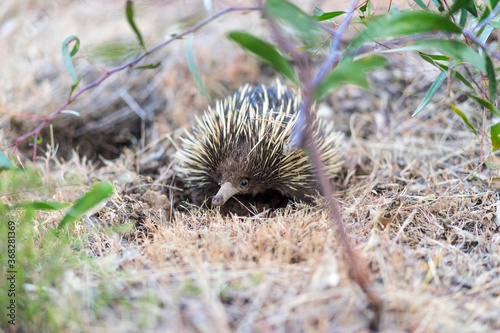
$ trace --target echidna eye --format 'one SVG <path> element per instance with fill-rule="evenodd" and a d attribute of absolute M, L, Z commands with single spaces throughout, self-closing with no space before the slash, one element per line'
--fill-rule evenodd
<path fill-rule="evenodd" d="M 218 184 L 220 187 L 222 180 L 222 175 L 219 175 L 218 180 Z"/>
<path fill-rule="evenodd" d="M 248 184 L 248 180 L 246 179 L 242 179 L 240 183 L 241 188 L 242 187 L 246 187 Z"/>

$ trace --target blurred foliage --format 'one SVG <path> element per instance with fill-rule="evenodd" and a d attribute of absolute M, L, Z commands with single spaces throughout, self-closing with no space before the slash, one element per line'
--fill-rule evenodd
<path fill-rule="evenodd" d="M 371 14 L 371 4 L 369 0 L 361 3 L 357 8 L 360 19 L 358 22 L 366 26 L 350 42 L 337 64 L 319 85 L 313 95 L 316 100 L 322 98 L 328 93 L 344 84 L 355 84 L 368 90 L 367 73 L 386 63 L 377 53 L 417 51 L 418 55 L 441 71 L 432 83 L 421 103 L 413 113 L 414 116 L 426 107 L 444 83 L 449 81 L 449 85 L 454 93 L 448 96 L 450 109 L 459 116 L 464 123 L 471 131 L 484 137 L 483 128 L 475 128 L 466 113 L 459 109 L 453 99 L 464 94 L 495 115 L 500 115 L 495 104 L 497 91 L 498 62 L 500 55 L 494 51 L 497 47 L 497 41 L 488 42 L 493 32 L 500 27 L 500 22 L 498 0 L 487 1 L 486 5 L 468 0 L 457 0 L 450 4 L 440 0 L 433 0 L 432 5 L 416 0 L 413 9 L 402 11 L 392 5 L 387 14 L 375 16 Z M 332 38 L 327 31 L 322 31 L 316 21 L 328 20 L 332 23 L 334 18 L 345 19 L 344 12 L 338 11 L 325 13 L 322 9 L 316 7 L 310 15 L 285 0 L 268 0 L 263 8 L 267 15 L 292 29 L 283 29 L 291 40 L 302 43 L 295 48 L 294 52 L 309 52 L 314 47 L 318 46 L 309 57 L 314 57 L 321 48 L 329 44 L 324 41 Z M 295 84 L 302 85 L 307 83 L 297 81 L 293 52 L 285 56 L 281 54 L 279 48 L 245 31 L 229 32 L 228 37 L 269 64 L 276 70 Z M 497 117 L 486 116 L 483 121 L 492 121 L 489 125 L 493 152 L 500 147 L 500 139 L 495 133 L 500 123 Z M 467 91 L 463 92 L 459 82 L 464 84 Z M 466 66 L 468 77 L 461 73 Z M 330 50 L 329 52 L 337 52 L 341 50 Z"/>
<path fill-rule="evenodd" d="M 1 327 L 17 329 L 26 332 L 49 332 L 64 331 L 69 318 L 74 317 L 76 312 L 61 302 L 63 300 L 61 286 L 65 275 L 86 259 L 80 250 L 80 238 L 70 229 L 62 230 L 46 226 L 45 221 L 38 217 L 37 211 L 61 210 L 70 207 L 69 203 L 50 201 L 32 201 L 27 198 L 29 194 L 40 193 L 46 187 L 41 174 L 30 169 L 19 169 L 10 164 L 8 169 L 4 168 L 0 173 L 0 191 L 4 203 L 0 205 L 0 273 L 2 277 L 0 284 L 0 308 L 7 309 L 14 299 L 15 317 L 3 315 L 0 321 Z M 81 198 L 68 212 L 59 226 L 64 226 L 85 214 L 108 196 L 112 190 L 110 183 L 102 183 L 97 185 Z M 15 327 L 8 322 L 15 318 Z M 7 315 L 7 310 L 1 312 Z"/>

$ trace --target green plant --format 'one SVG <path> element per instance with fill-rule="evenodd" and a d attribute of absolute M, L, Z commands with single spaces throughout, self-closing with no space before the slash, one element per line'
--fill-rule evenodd
<path fill-rule="evenodd" d="M 68 203 L 62 203 L 55 201 L 33 201 L 28 197 L 35 196 L 46 197 L 47 193 L 40 173 L 30 169 L 17 169 L 5 158 L 2 166 L 7 167 L 0 171 L 0 192 L 6 203 L 0 204 L 0 270 L 2 277 L 0 284 L 0 307 L 8 311 L 2 311 L 1 326 L 10 329 L 18 328 L 23 331 L 59 331 L 65 328 L 67 318 L 74 315 L 70 307 L 61 307 L 62 298 L 60 288 L 60 283 L 66 273 L 72 270 L 85 259 L 78 250 L 81 239 L 68 226 L 111 194 L 112 188 L 109 183 L 98 184 L 73 205 L 62 220 L 58 228 L 46 227 L 43 220 L 38 216 L 39 212 L 65 209 L 72 206 Z"/>
<path fill-rule="evenodd" d="M 346 83 L 355 84 L 368 89 L 368 83 L 365 77 L 366 73 L 386 63 L 381 56 L 390 52 L 405 52 L 416 51 L 420 57 L 441 71 L 430 87 L 427 93 L 413 114 L 417 115 L 432 99 L 440 87 L 447 81 L 449 106 L 478 137 L 482 147 L 488 130 L 494 152 L 500 147 L 500 139 L 498 135 L 500 124 L 499 120 L 490 120 L 489 111 L 499 118 L 500 110 L 495 104 L 497 89 L 497 71 L 494 61 L 500 59 L 500 55 L 496 50 L 497 42 L 492 40 L 493 32 L 500 27 L 500 7 L 497 0 L 487 1 L 485 5 L 471 1 L 458 0 L 449 5 L 447 0 L 434 0 L 426 5 L 421 0 L 414 0 L 418 8 L 406 11 L 401 11 L 395 7 L 391 7 L 386 15 L 375 16 L 370 13 L 371 4 L 369 0 L 356 7 L 360 14 L 359 22 L 366 27 L 354 37 L 346 49 L 341 54 L 336 39 L 340 38 L 342 23 L 336 31 L 331 31 L 320 22 L 346 13 L 341 11 L 326 13 L 317 7 L 311 16 L 290 3 L 280 0 L 267 0 L 263 9 L 271 20 L 282 22 L 293 29 L 292 35 L 285 36 L 280 30 L 274 29 L 274 35 L 277 45 L 272 45 L 247 32 L 232 32 L 227 36 L 269 64 L 285 77 L 297 85 L 296 72 L 303 70 L 304 61 L 297 61 L 306 51 L 306 62 L 318 53 L 319 49 L 326 45 L 325 40 L 331 40 L 330 53 L 308 88 L 307 80 L 299 82 L 306 94 L 312 89 L 311 97 L 313 102 L 318 100 L 341 85 Z M 481 128 L 474 127 L 464 112 L 457 108 L 455 99 L 464 94 L 477 102 L 484 112 Z M 298 38 L 306 46 L 295 45 Z M 307 51 L 313 46 L 320 46 L 313 52 Z M 295 59 L 295 70 L 289 59 Z M 464 83 L 465 91 L 457 83 Z M 297 127 L 297 135 L 300 136 L 301 129 Z M 282 41 L 288 37 L 288 45 Z M 318 27 L 324 28 L 322 33 Z M 468 77 L 461 73 L 465 71 Z"/>

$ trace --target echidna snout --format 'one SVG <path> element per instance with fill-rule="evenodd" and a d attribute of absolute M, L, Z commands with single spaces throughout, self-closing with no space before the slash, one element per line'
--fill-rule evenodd
<path fill-rule="evenodd" d="M 238 194 L 245 194 L 249 193 L 256 194 L 265 191 L 257 176 L 253 178 L 247 176 L 245 172 L 245 164 L 252 163 L 248 160 L 244 161 L 239 159 L 235 159 L 234 156 L 221 163 L 222 170 L 220 171 L 219 182 L 220 187 L 218 191 L 212 199 L 212 206 L 221 206 L 225 204 L 228 199 Z"/>
<path fill-rule="evenodd" d="M 227 200 L 239 192 L 237 188 L 230 183 L 228 182 L 227 182 L 223 184 L 222 185 L 217 193 L 213 198 L 212 201 L 212 205 L 215 206 L 220 206 L 224 205 Z"/>

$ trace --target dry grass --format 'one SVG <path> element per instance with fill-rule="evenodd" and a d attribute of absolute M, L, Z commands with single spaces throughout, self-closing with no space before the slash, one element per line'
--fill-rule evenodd
<path fill-rule="evenodd" d="M 148 80 L 156 80 L 155 90 L 163 92 L 166 102 L 151 127 L 157 138 L 144 148 L 140 139 L 115 160 L 102 162 L 100 168 L 75 154 L 62 161 L 49 152 L 39 160 L 44 183 L 50 190 L 17 196 L 15 200 L 53 198 L 62 201 L 74 201 L 95 180 L 111 180 L 117 190 L 103 209 L 77 223 L 75 254 L 91 256 L 60 275 L 51 297 L 51 306 L 61 311 L 56 327 L 63 331 L 89 331 L 298 332 L 366 332 L 371 316 L 363 294 L 348 276 L 343 252 L 320 199 L 314 206 L 298 205 L 274 212 L 266 217 L 223 217 L 216 210 L 180 209 L 178 205 L 183 195 L 171 166 L 171 158 L 181 130 L 206 104 L 190 78 L 183 60 L 182 47 L 173 47 L 170 57 L 156 75 L 148 75 Z M 319 107 L 322 115 L 333 118 L 340 129 L 350 134 L 347 144 L 346 164 L 338 182 L 337 196 L 341 202 L 346 229 L 370 271 L 373 286 L 385 302 L 381 330 L 385 332 L 483 332 L 500 331 L 500 217 L 499 171 L 491 167 L 500 164 L 498 155 L 487 156 L 488 167 L 479 168 L 479 146 L 476 139 L 443 103 L 435 103 L 415 119 L 410 116 L 436 74 L 412 57 L 394 56 L 393 67 L 377 72 L 370 78 L 374 88 L 370 93 L 351 87 L 343 88 Z M 254 60 L 229 46 L 215 56 L 199 56 L 201 71 L 212 78 L 215 95 L 222 95 L 245 82 L 264 80 Z M 53 109 L 66 96 L 55 89 L 59 86 L 68 87 L 60 59 L 50 54 L 37 60 L 57 67 L 41 92 L 32 82 L 12 83 L 13 95 L 7 94 L 9 87 L 3 82 L 2 110 L 27 112 L 35 100 L 30 92 L 35 91 L 43 106 Z M 53 8 L 55 17 L 62 17 L 55 25 L 81 27 L 82 23 L 68 22 L 82 3 L 68 1 Z M 45 223 L 36 231 L 41 234 L 56 226 L 63 212 L 44 212 L 36 217 Z M 83 96 L 82 105 L 92 105 L 92 98 L 112 110 L 116 104 L 107 88 L 102 88 L 102 96 Z M 134 92 L 142 81 L 140 75 L 124 75 L 114 83 Z M 200 34 L 208 34 L 201 48 L 211 49 L 211 41 L 222 42 L 221 23 Z M 468 99 L 459 106 L 477 122 L 479 110 Z M 93 39 L 99 29 L 87 22 L 89 41 Z M 88 21 L 100 19 L 89 4 Z M 156 37 L 168 24 L 164 23 L 149 32 Z M 12 57 L 7 62 L 26 70 L 31 62 L 16 64 Z M 13 0 L 0 9 L 18 8 Z M 143 10 L 152 20 L 160 14 Z M 124 19 L 117 14 L 105 18 L 120 21 Z M 48 53 L 60 49 L 58 45 L 43 50 Z M 108 3 L 117 12 L 122 5 Z M 63 41 L 49 33 L 50 41 Z M 11 196 L 3 196 L 4 202 L 14 200 Z M 23 330 L 36 331 L 24 323 Z M 3 141 L 9 136 L 4 128 Z M 14 75 L 13 69 L 2 75 Z"/>

